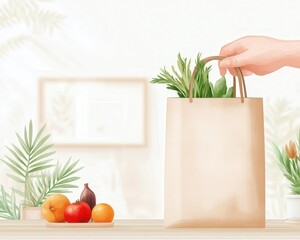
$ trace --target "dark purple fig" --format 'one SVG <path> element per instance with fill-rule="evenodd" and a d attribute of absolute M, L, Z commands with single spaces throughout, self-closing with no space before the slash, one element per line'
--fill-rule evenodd
<path fill-rule="evenodd" d="M 80 196 L 80 201 L 86 202 L 90 207 L 91 211 L 93 209 L 96 204 L 96 197 L 93 191 L 88 187 L 88 183 L 85 183 L 84 186 L 84 188 Z"/>

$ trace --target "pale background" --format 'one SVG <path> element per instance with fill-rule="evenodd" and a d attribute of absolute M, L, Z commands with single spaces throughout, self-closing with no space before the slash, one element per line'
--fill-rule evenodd
<path fill-rule="evenodd" d="M 194 59 L 199 51 L 205 56 L 218 54 L 220 47 L 226 43 L 244 35 L 266 35 L 284 39 L 300 39 L 299 23 L 300 19 L 300 2 L 296 0 L 228 0 L 224 1 L 210 0 L 154 0 L 148 1 L 130 0 L 0 0 L 0 8 L 10 3 L 17 10 L 9 16 L 0 11 L 0 155 L 6 154 L 5 146 L 16 140 L 14 132 L 22 130 L 24 125 L 32 118 L 36 126 L 38 122 L 38 78 L 43 77 L 61 76 L 86 77 L 143 77 L 149 80 L 158 74 L 161 67 L 175 65 L 177 53 L 181 52 L 183 56 Z M 65 162 L 71 154 L 75 160 L 79 158 L 85 167 L 80 174 L 79 189 L 68 195 L 73 202 L 79 197 L 83 183 L 87 182 L 98 197 L 97 202 L 108 202 L 115 208 L 116 218 L 163 218 L 164 127 L 166 97 L 174 95 L 162 86 L 148 84 L 148 143 L 147 147 L 129 148 L 120 147 L 102 148 L 58 148 L 56 157 Z M 266 129 L 267 187 L 267 218 L 284 218 L 284 195 L 289 191 L 284 186 L 284 181 L 275 161 L 270 145 L 272 140 L 282 146 L 287 140 L 295 138 L 297 132 L 300 127 L 299 116 L 300 69 L 285 68 L 264 77 L 253 76 L 246 78 L 249 96 L 260 96 L 265 98 Z M 28 5 L 57 12 L 57 26 L 52 29 L 47 26 L 47 19 L 37 27 L 31 22 L 33 18 L 26 15 Z M 0 183 L 8 187 L 13 184 L 5 175 L 7 168 L 1 163 L 0 168 Z M 14 14 L 19 14 L 21 20 L 10 21 Z M 60 16 L 65 16 L 60 22 Z M 216 69 L 214 75 L 219 75 Z"/>

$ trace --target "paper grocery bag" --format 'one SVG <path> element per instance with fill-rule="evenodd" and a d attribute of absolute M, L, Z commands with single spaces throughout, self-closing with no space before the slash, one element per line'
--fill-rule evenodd
<path fill-rule="evenodd" d="M 243 98 L 241 102 L 241 98 L 194 98 L 191 103 L 188 98 L 168 98 L 167 103 L 165 172 L 165 208 L 164 218 L 165 227 L 265 227 L 265 170 L 264 145 L 263 102 L 261 98 Z"/>

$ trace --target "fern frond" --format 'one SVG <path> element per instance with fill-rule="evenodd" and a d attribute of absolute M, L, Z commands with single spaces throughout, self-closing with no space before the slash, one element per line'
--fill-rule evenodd
<path fill-rule="evenodd" d="M 64 16 L 55 12 L 47 10 L 39 9 L 38 10 L 31 12 L 30 19 L 31 21 L 31 25 L 37 30 L 39 31 L 48 30 L 51 34 L 55 28 L 58 30 L 62 22 L 65 18 Z"/>
<path fill-rule="evenodd" d="M 30 38 L 26 35 L 19 35 L 21 36 L 13 37 L 2 43 L 0 43 L 0 57 L 6 57 L 10 51 L 15 50 L 24 46 L 29 39 Z M 1 23 L 1 18 L 0 21 Z"/>
<path fill-rule="evenodd" d="M 49 31 L 50 34 L 56 28 L 58 29 L 65 17 L 65 16 L 53 11 L 43 9 L 36 1 L 27 1 L 11 0 L 5 3 L 0 6 L 0 28 L 8 27 L 12 27 L 13 25 L 20 24 L 24 24 L 31 28 L 35 31 Z"/>

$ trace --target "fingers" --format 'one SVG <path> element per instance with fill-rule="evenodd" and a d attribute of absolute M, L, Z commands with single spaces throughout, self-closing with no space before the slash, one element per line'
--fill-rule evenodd
<path fill-rule="evenodd" d="M 229 71 L 231 75 L 236 76 L 236 72 L 234 68 L 235 67 L 240 67 L 244 76 L 249 76 L 253 74 L 253 72 L 247 69 L 246 65 L 248 65 L 249 59 L 249 57 L 246 49 L 243 44 L 243 39 L 239 39 L 237 40 L 232 42 L 222 47 L 221 52 L 220 50 L 220 55 L 227 57 L 220 61 L 219 62 L 219 70 L 221 75 L 223 76 L 226 74 L 227 70 Z"/>
<path fill-rule="evenodd" d="M 245 67 L 246 68 L 241 68 L 241 69 L 243 76 L 249 76 L 253 74 L 253 72 L 249 70 Z M 237 76 L 236 72 L 234 68 L 228 68 L 228 70 L 232 76 Z"/>
<path fill-rule="evenodd" d="M 237 75 L 235 69 L 233 68 L 228 68 L 228 70 L 232 76 L 236 76 Z"/>
<path fill-rule="evenodd" d="M 244 76 L 249 76 L 253 74 L 253 72 L 249 70 L 243 69 L 242 68 L 242 72 Z"/>
<path fill-rule="evenodd" d="M 227 72 L 227 68 L 220 67 L 220 63 L 219 65 L 219 71 L 221 76 L 225 76 Z"/>
<path fill-rule="evenodd" d="M 220 68 L 224 68 L 241 67 L 247 65 L 248 65 L 249 60 L 249 56 L 248 56 L 247 52 L 243 52 L 243 53 L 233 56 L 227 57 L 220 61 L 219 64 Z"/>
<path fill-rule="evenodd" d="M 243 46 L 242 43 L 240 39 L 237 40 L 232 42 L 222 47 L 220 51 L 220 55 L 226 57 L 238 54 L 246 50 Z"/>

